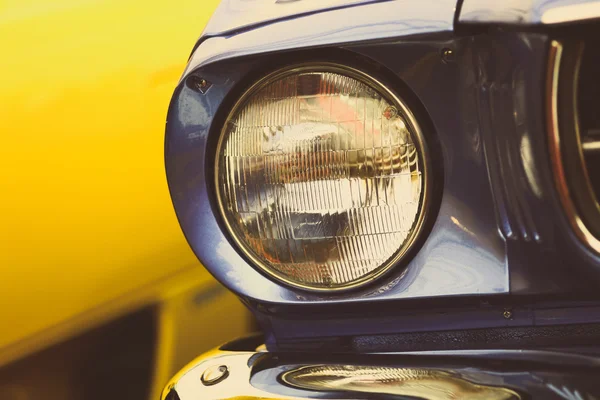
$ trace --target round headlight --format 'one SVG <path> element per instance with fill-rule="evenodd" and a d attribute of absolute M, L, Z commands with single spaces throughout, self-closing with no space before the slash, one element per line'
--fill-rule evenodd
<path fill-rule="evenodd" d="M 240 249 L 264 272 L 288 284 L 310 290 L 332 290 L 353 287 L 369 282 L 389 269 L 403 257 L 422 227 L 426 196 L 425 144 L 415 119 L 403 102 L 381 84 L 363 73 L 346 67 L 326 64 L 291 68 L 271 74 L 251 87 L 234 106 L 223 127 L 217 150 L 216 165 L 216 184 L 219 207 L 228 230 Z"/>

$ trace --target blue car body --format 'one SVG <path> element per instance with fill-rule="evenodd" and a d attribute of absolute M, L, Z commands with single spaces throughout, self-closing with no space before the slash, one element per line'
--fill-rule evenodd
<path fill-rule="evenodd" d="M 552 147 L 552 91 L 561 49 L 594 29 L 598 2 L 558 1 L 495 2 L 479 0 L 452 0 L 260 1 L 224 0 L 201 36 L 170 103 L 165 148 L 166 170 L 175 210 L 190 246 L 209 271 L 252 310 L 264 331 L 264 339 L 246 339 L 201 358 L 176 377 L 165 391 L 165 397 L 185 399 L 202 398 L 400 398 L 409 394 L 382 388 L 375 394 L 350 389 L 311 391 L 281 381 L 283 372 L 315 365 L 373 366 L 443 371 L 468 383 L 506 389 L 506 398 L 594 398 L 600 395 L 600 386 L 592 377 L 598 373 L 600 333 L 600 256 L 593 237 L 580 232 L 565 208 L 565 198 L 556 176 L 561 170 Z M 219 130 L 233 103 L 249 85 L 272 70 L 308 62 L 333 62 L 365 70 L 403 95 L 426 130 L 433 166 L 433 201 L 426 214 L 427 231 L 405 263 L 372 284 L 354 291 L 329 293 L 303 291 L 272 280 L 253 267 L 228 236 L 216 209 L 213 176 Z M 214 385 L 200 385 L 199 374 L 217 361 L 248 366 L 234 373 L 228 366 L 226 379 Z M 244 382 L 239 391 L 232 389 L 233 382 Z M 268 351 L 255 351 L 262 342 Z"/>

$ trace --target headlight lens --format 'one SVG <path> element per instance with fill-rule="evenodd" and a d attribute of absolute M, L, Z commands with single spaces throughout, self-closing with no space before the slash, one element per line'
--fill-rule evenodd
<path fill-rule="evenodd" d="M 291 285 L 314 290 L 330 290 L 354 287 L 367 282 L 389 269 L 406 253 L 422 226 L 426 190 L 425 147 L 420 130 L 410 112 L 402 102 L 378 82 L 358 71 L 331 65 L 316 65 L 290 69 L 269 75 L 247 91 L 233 108 L 224 125 L 217 150 L 216 181 L 219 206 L 227 227 L 237 244 L 252 261 L 266 273 Z"/>

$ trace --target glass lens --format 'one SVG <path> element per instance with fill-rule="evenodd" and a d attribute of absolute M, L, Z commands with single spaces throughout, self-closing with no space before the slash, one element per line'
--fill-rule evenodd
<path fill-rule="evenodd" d="M 394 262 L 411 238 L 421 211 L 421 201 L 424 184 L 419 152 L 414 140 L 415 129 L 399 106 L 372 85 L 356 78 L 325 70 L 315 69 L 277 77 L 269 80 L 246 96 L 228 118 L 222 134 L 217 165 L 217 182 L 222 210 L 229 229 L 240 246 L 261 268 L 286 282 L 307 288 L 342 288 L 357 284 Z"/>

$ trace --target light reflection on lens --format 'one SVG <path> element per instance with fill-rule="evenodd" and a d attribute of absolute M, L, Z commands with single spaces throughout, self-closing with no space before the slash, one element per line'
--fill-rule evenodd
<path fill-rule="evenodd" d="M 269 273 L 289 283 L 308 288 L 336 289 L 353 285 L 391 266 L 409 247 L 420 227 L 424 189 L 424 173 L 422 169 L 420 132 L 404 107 L 381 88 L 377 90 L 359 79 L 323 68 L 275 76 L 265 82 L 234 108 L 225 125 L 219 145 L 216 177 L 220 206 L 228 227 L 237 242 L 253 261 Z"/>
<path fill-rule="evenodd" d="M 412 398 L 432 400 L 518 400 L 522 398 L 514 391 L 504 387 L 487 386 L 471 382 L 455 374 L 440 370 L 423 368 L 407 368 L 335 365 L 316 365 L 303 367 L 283 373 L 282 379 L 285 383 L 295 388 L 320 391 L 336 391 L 374 393 L 402 396 L 408 396 Z"/>

